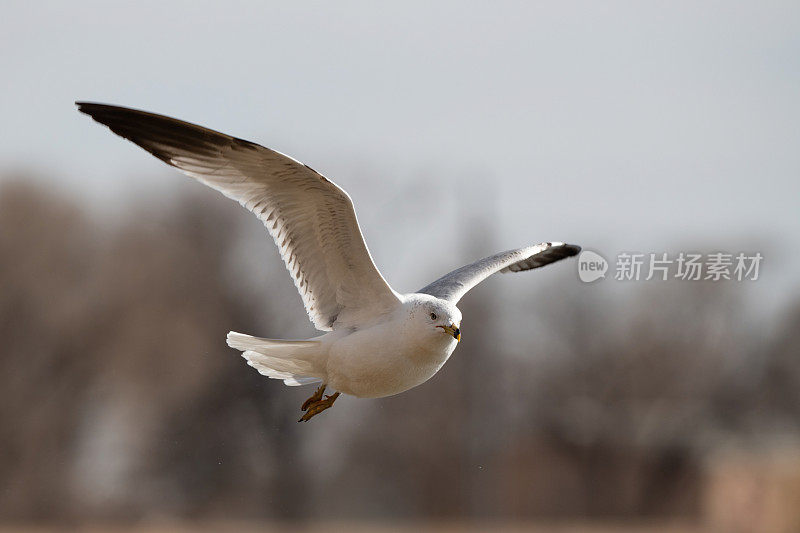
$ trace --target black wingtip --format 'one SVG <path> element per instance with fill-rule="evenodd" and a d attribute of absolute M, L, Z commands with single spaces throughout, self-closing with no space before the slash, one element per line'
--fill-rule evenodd
<path fill-rule="evenodd" d="M 105 105 L 105 104 L 83 101 L 75 101 L 74 104 L 78 107 L 78 111 L 87 114 L 91 114 L 91 108 L 98 108 Z"/>
<path fill-rule="evenodd" d="M 234 145 L 239 149 L 261 149 L 259 145 L 218 132 L 201 126 L 159 114 L 132 108 L 108 104 L 79 101 L 75 101 L 78 111 L 88 115 L 95 121 L 107 127 L 114 133 L 132 142 L 164 162 L 173 166 L 172 159 L 176 153 L 187 153 L 199 156 L 218 157 L 220 150 L 229 148 Z"/>
<path fill-rule="evenodd" d="M 173 120 L 168 117 L 150 112 L 128 107 L 96 102 L 80 101 L 73 102 L 77 106 L 78 111 L 94 117 L 99 114 L 118 115 L 126 114 L 131 115 L 137 115 L 148 116 Z"/>
<path fill-rule="evenodd" d="M 83 101 L 77 101 L 73 103 L 77 106 L 79 112 L 86 114 L 96 120 L 98 120 L 97 116 L 112 111 L 124 111 L 129 109 L 123 107 L 100 103 Z"/>

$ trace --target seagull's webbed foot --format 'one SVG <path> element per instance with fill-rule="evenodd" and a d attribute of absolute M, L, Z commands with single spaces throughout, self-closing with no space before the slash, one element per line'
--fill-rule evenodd
<path fill-rule="evenodd" d="M 327 384 L 323 383 L 316 389 L 315 393 L 302 404 L 301 409 L 302 411 L 306 411 L 312 403 L 318 402 L 318 401 L 322 400 Z"/>
<path fill-rule="evenodd" d="M 305 401 L 300 409 L 307 412 L 297 421 L 299 422 L 308 421 L 314 416 L 331 407 L 340 394 L 338 391 L 332 395 L 326 395 L 323 400 L 323 395 L 327 385 L 323 383 L 315 392 L 312 396 Z"/>

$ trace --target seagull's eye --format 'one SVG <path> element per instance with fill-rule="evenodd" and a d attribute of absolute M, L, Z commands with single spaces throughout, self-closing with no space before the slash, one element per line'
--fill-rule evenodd
<path fill-rule="evenodd" d="M 434 313 L 430 313 L 430 316 L 431 320 L 435 320 L 437 319 L 437 315 Z"/>

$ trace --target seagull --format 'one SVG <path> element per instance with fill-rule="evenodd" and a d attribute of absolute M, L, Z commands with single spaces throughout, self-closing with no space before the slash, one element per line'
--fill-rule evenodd
<path fill-rule="evenodd" d="M 498 253 L 452 271 L 414 293 L 401 294 L 392 289 L 376 267 L 364 241 L 350 197 L 344 190 L 310 167 L 286 155 L 260 145 L 170 117 L 119 106 L 76 101 L 78 110 L 170 165 L 239 203 L 259 218 L 273 238 L 299 292 L 312 324 L 324 334 L 305 340 L 281 340 L 261 338 L 231 331 L 227 336 L 227 345 L 241 351 L 248 364 L 261 374 L 290 386 L 320 384 L 312 396 L 302 404 L 300 421 L 307 421 L 332 406 L 341 393 L 363 398 L 376 398 L 398 394 L 426 382 L 444 365 L 460 341 L 462 315 L 456 305 L 469 290 L 495 272 L 519 272 L 538 268 L 577 254 L 581 247 L 560 242 L 546 242 Z M 328 388 L 336 392 L 325 395 Z"/>

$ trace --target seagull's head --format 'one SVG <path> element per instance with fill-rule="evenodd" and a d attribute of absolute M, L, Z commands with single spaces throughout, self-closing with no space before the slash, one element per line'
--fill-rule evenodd
<path fill-rule="evenodd" d="M 447 301 L 425 294 L 414 294 L 409 296 L 406 302 L 407 311 L 410 319 L 416 330 L 421 332 L 435 340 L 446 341 L 454 339 L 459 342 L 461 338 L 460 326 L 462 315 L 455 305 Z"/>

